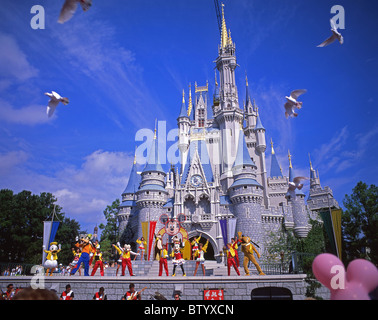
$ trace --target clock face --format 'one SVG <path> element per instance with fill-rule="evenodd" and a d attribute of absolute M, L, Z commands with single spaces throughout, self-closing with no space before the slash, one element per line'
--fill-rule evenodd
<path fill-rule="evenodd" d="M 193 175 L 191 178 L 191 184 L 196 187 L 200 186 L 202 184 L 203 180 L 201 176 L 199 175 Z"/>

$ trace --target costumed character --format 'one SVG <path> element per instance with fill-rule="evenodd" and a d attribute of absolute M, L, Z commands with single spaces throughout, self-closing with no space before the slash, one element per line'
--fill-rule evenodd
<path fill-rule="evenodd" d="M 251 240 L 249 237 L 245 236 L 240 232 L 238 232 L 239 241 L 241 244 L 241 250 L 244 254 L 244 259 L 243 264 L 244 270 L 246 275 L 250 275 L 248 268 L 248 264 L 250 260 L 255 266 L 260 275 L 265 275 L 256 260 L 253 253 L 255 252 L 258 258 L 260 258 L 260 254 L 259 253 L 251 242 Z"/>
<path fill-rule="evenodd" d="M 233 266 L 237 274 L 240 276 L 240 273 L 237 267 L 234 259 L 235 255 L 235 251 L 232 246 L 231 243 L 228 243 L 227 246 L 228 247 L 227 254 L 227 260 L 228 276 L 230 276 L 230 270 L 231 266 Z"/>
<path fill-rule="evenodd" d="M 57 255 L 61 250 L 61 245 L 57 246 L 57 242 L 51 242 L 50 245 L 50 250 L 46 250 L 44 246 L 43 247 L 45 253 L 47 253 L 46 262 L 45 260 L 44 266 L 47 270 L 46 272 L 46 276 L 47 276 L 50 270 L 50 277 L 58 266 L 58 255 Z"/>
<path fill-rule="evenodd" d="M 117 246 L 113 244 L 113 248 L 114 246 L 115 248 L 121 256 L 122 262 L 122 271 L 121 275 L 124 276 L 125 276 L 125 269 L 127 265 L 130 276 L 134 276 L 132 268 L 131 259 L 131 254 L 136 255 L 141 255 L 138 253 L 136 253 L 131 250 L 131 246 L 127 244 L 125 244 L 123 250 L 120 248 L 120 244 L 118 243 L 117 242 L 118 246 Z"/>
<path fill-rule="evenodd" d="M 143 239 L 145 238 L 143 237 L 142 236 L 140 240 L 138 239 L 135 241 L 139 244 L 137 252 L 138 253 L 142 252 L 141 253 L 141 259 L 142 261 L 144 256 L 145 250 L 145 249 L 147 246 L 147 241 Z M 134 259 L 135 260 L 137 256 L 135 256 Z"/>
<path fill-rule="evenodd" d="M 95 253 L 96 255 L 97 249 L 98 248 L 100 248 L 100 243 L 99 245 L 98 240 L 95 240 L 95 242 L 93 244 L 92 250 L 90 254 L 90 259 L 89 264 L 91 267 L 94 257 Z"/>
<path fill-rule="evenodd" d="M 171 257 L 173 257 L 173 259 L 172 261 L 174 266 L 172 276 L 175 276 L 176 267 L 179 266 L 180 266 L 182 270 L 183 276 L 186 276 L 183 265 L 185 262 L 185 261 L 182 256 L 181 250 L 182 248 L 181 242 L 176 235 L 173 239 L 174 243 L 173 248 L 173 250 L 171 254 Z"/>
<path fill-rule="evenodd" d="M 79 259 L 76 265 L 76 267 L 71 270 L 71 275 L 74 275 L 77 271 L 82 263 L 84 263 L 84 276 L 89 276 L 89 267 L 90 253 L 92 250 L 93 246 L 94 246 L 90 240 L 91 238 L 91 234 L 89 234 L 85 237 L 80 239 L 80 242 L 78 242 L 74 245 L 78 248 L 81 248 L 81 254 Z M 78 237 L 75 239 L 78 240 Z"/>
<path fill-rule="evenodd" d="M 168 270 L 168 266 L 167 261 L 168 255 L 167 246 L 168 245 L 164 244 L 160 253 L 159 268 L 159 276 L 162 276 L 163 266 L 165 270 L 167 276 L 169 275 Z"/>
<path fill-rule="evenodd" d="M 195 258 L 195 252 L 198 250 L 199 246 L 199 242 L 201 238 L 201 233 L 199 236 L 194 238 L 195 239 L 191 242 L 192 250 L 192 255 L 191 259 L 194 260 Z"/>
<path fill-rule="evenodd" d="M 162 249 L 162 235 L 160 234 L 154 234 L 155 238 L 154 253 L 155 259 L 159 261 L 160 259 L 160 253 Z"/>
<path fill-rule="evenodd" d="M 199 265 L 201 264 L 203 275 L 204 277 L 205 275 L 205 265 L 204 267 L 205 260 L 204 255 L 207 251 L 208 243 L 209 245 L 209 241 L 208 239 L 205 245 L 204 245 L 201 243 L 199 243 L 199 246 L 197 250 L 195 251 L 194 256 L 196 259 L 196 265 L 194 273 L 194 277 L 196 275 L 198 268 Z"/>
<path fill-rule="evenodd" d="M 238 246 L 238 241 L 235 241 L 235 238 L 231 238 L 231 243 L 233 250 L 234 248 L 235 253 L 235 257 L 234 257 L 236 265 L 239 269 L 240 265 L 238 254 L 238 250 L 237 252 Z"/>
<path fill-rule="evenodd" d="M 71 270 L 76 267 L 77 264 L 80 258 L 81 254 L 81 252 L 80 248 L 75 248 L 77 249 L 72 248 L 72 252 L 74 256 L 74 260 L 70 263 L 69 270 Z M 81 277 L 81 266 L 78 267 L 79 274 Z"/>
<path fill-rule="evenodd" d="M 97 248 L 94 257 L 95 264 L 92 271 L 91 276 L 94 276 L 98 267 L 100 267 L 100 272 L 101 276 L 104 276 L 104 266 L 102 258 L 102 253 L 100 252 L 100 248 Z"/>

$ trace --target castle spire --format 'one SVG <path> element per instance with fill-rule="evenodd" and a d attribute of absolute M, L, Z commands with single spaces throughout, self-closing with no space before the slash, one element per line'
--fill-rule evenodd
<path fill-rule="evenodd" d="M 224 5 L 223 3 L 221 4 L 222 8 L 222 22 L 221 39 L 221 44 L 222 48 L 226 47 L 227 43 L 228 45 L 228 40 L 227 29 L 224 14 Z"/>
<path fill-rule="evenodd" d="M 192 104 L 191 89 L 191 84 L 189 84 L 189 102 L 187 114 L 189 118 L 192 110 Z"/>
<path fill-rule="evenodd" d="M 271 178 L 276 177 L 283 177 L 281 168 L 279 164 L 273 147 L 273 143 L 272 138 L 270 143 L 271 145 L 271 151 L 272 155 L 271 162 L 270 176 Z"/>
<path fill-rule="evenodd" d="M 186 117 L 188 117 L 188 111 L 186 110 L 185 101 L 185 92 L 183 88 L 182 97 L 182 104 L 180 113 L 179 118 Z"/>

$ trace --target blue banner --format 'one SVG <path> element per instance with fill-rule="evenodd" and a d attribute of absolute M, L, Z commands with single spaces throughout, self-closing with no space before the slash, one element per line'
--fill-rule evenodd
<path fill-rule="evenodd" d="M 227 219 L 222 219 L 220 220 L 219 221 L 221 230 L 224 243 L 224 244 L 226 247 L 228 242 L 227 227 Z"/>
<path fill-rule="evenodd" d="M 54 242 L 55 236 L 59 226 L 59 221 L 55 221 L 57 222 L 52 222 L 52 224 L 50 234 L 49 243 Z"/>

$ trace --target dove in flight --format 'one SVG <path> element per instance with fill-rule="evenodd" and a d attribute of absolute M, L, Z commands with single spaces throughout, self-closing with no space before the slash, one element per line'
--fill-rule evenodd
<path fill-rule="evenodd" d="M 340 43 L 341 44 L 343 44 L 344 40 L 343 37 L 339 31 L 338 33 L 337 27 L 333 19 L 330 19 L 330 20 L 332 35 L 327 39 L 319 45 L 316 47 L 323 47 L 327 46 L 332 43 L 337 39 Z"/>
<path fill-rule="evenodd" d="M 285 108 L 285 115 L 287 119 L 289 116 L 293 117 L 297 117 L 298 115 L 295 111 L 294 112 L 295 108 L 300 109 L 302 108 L 302 102 L 298 102 L 297 100 L 299 96 L 307 92 L 307 90 L 305 89 L 299 89 L 291 92 L 289 97 L 287 96 L 285 97 L 287 101 L 284 106 Z"/>
<path fill-rule="evenodd" d="M 69 99 L 65 97 L 61 97 L 59 94 L 54 91 L 50 92 L 52 93 L 47 93 L 46 91 L 45 95 L 50 97 L 47 108 L 47 114 L 49 118 L 52 116 L 56 108 L 61 101 L 64 105 L 67 105 L 69 103 Z"/>
<path fill-rule="evenodd" d="M 77 6 L 79 2 L 81 6 L 83 10 L 84 11 L 88 11 L 92 4 L 92 0 L 65 0 L 65 2 L 60 12 L 58 22 L 62 24 L 71 19 L 77 9 Z"/>
<path fill-rule="evenodd" d="M 300 182 L 303 180 L 308 180 L 308 178 L 306 177 L 298 176 L 300 177 L 295 177 L 292 182 L 289 182 L 289 185 L 288 192 L 294 200 L 296 197 L 295 191 L 296 189 L 300 190 L 303 188 L 303 184 Z"/>

